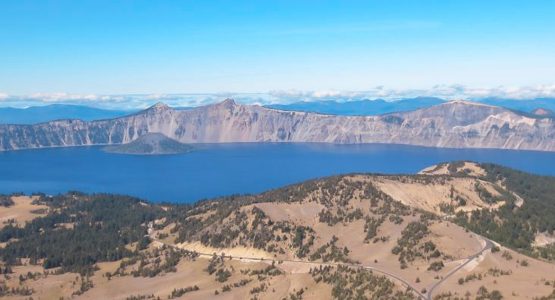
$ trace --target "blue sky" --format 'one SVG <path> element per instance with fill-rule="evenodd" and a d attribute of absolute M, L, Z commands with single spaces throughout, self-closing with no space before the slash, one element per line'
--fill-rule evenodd
<path fill-rule="evenodd" d="M 555 1 L 468 0 L 462 1 L 439 0 L 435 1 L 390 0 L 370 1 L 120 1 L 77 0 L 0 1 L 0 98 L 10 95 L 49 95 L 63 93 L 79 95 L 145 94 L 304 91 L 363 91 L 385 87 L 390 90 L 425 90 L 440 86 L 461 86 L 479 89 L 530 87 L 548 88 L 555 92 Z"/>

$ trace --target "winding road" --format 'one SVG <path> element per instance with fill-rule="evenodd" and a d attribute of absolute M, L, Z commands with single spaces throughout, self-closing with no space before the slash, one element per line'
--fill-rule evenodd
<path fill-rule="evenodd" d="M 476 253 L 464 259 L 464 263 L 461 264 L 453 269 L 439 280 L 432 285 L 425 294 L 420 292 L 417 287 L 413 286 L 410 282 L 397 275 L 375 267 L 349 263 L 326 263 L 301 260 L 287 259 L 279 259 L 278 261 L 303 264 L 308 264 L 316 266 L 347 266 L 355 268 L 361 268 L 385 275 L 399 282 L 406 287 L 411 290 L 421 299 L 426 300 L 432 300 L 434 290 L 458 271 L 490 249 L 494 246 L 494 243 L 488 239 L 478 235 L 476 236 L 482 239 L 485 243 L 484 247 Z M 166 243 L 151 236 L 148 236 L 154 241 L 173 248 L 195 252 L 200 256 L 209 258 L 213 257 L 214 253 L 204 253 L 171 244 Z M 244 261 L 274 262 L 277 259 L 268 259 L 256 257 L 239 256 L 223 255 L 228 259 Z"/>
<path fill-rule="evenodd" d="M 427 300 L 432 300 L 433 292 L 436 288 L 458 271 L 464 267 L 472 261 L 480 256 L 486 251 L 490 250 L 494 245 L 494 243 L 488 239 L 481 237 L 485 242 L 485 244 L 483 248 L 478 252 L 466 258 L 466 261 L 457 267 L 452 270 L 446 275 L 437 282 L 432 285 L 429 289 L 427 294 L 425 298 Z"/>
<path fill-rule="evenodd" d="M 330 262 L 328 263 L 289 259 L 271 259 L 255 257 L 241 256 L 233 256 L 224 254 L 224 257 L 229 259 L 243 261 L 263 262 L 267 262 L 271 263 L 277 261 L 294 263 L 314 265 L 315 266 L 347 266 L 355 268 L 361 268 L 382 274 L 395 280 L 396 280 L 411 290 L 415 293 L 422 299 L 426 299 L 426 296 L 421 293 L 413 286 L 406 280 L 401 277 L 387 271 L 371 266 L 366 266 L 358 264 L 346 263 L 340 263 Z M 171 244 L 166 243 L 156 239 L 152 239 L 161 244 L 178 249 L 194 252 L 200 256 L 209 258 L 213 257 L 214 253 L 205 253 L 199 252 L 195 250 L 190 250 L 186 248 Z"/>

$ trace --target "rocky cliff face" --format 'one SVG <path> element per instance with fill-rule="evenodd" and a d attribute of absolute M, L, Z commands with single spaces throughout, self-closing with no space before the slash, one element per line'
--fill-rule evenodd
<path fill-rule="evenodd" d="M 532 118 L 498 107 L 462 101 L 454 101 L 421 110 L 377 116 L 340 116 L 301 112 L 281 111 L 258 106 L 238 105 L 232 99 L 220 103 L 184 111 L 174 110 L 161 103 L 136 114 L 115 119 L 87 122 L 76 120 L 62 120 L 33 125 L 0 125 L 0 150 L 49 147 L 128 143 L 147 133 L 161 133 L 171 138 L 184 143 L 268 142 L 314 142 L 337 143 L 391 143 L 441 147 L 466 148 L 495 148 L 555 151 L 555 120 L 548 118 Z"/>

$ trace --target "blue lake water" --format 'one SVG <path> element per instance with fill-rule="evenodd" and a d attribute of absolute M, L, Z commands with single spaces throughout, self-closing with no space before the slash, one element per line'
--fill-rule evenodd
<path fill-rule="evenodd" d="M 0 153 L 0 193 L 23 192 L 29 193 L 38 191 L 52 194 L 72 190 L 88 192 L 105 192 L 127 194 L 155 201 L 190 202 L 204 198 L 233 194 L 255 193 L 317 177 L 356 172 L 395 173 L 415 173 L 428 166 L 441 162 L 456 160 L 471 160 L 481 162 L 491 162 L 538 174 L 555 175 L 555 153 L 542 152 L 475 149 L 446 149 L 393 145 L 341 145 L 319 144 L 221 144 L 217 145 L 198 145 L 194 152 L 177 155 L 153 156 L 139 156 L 105 153 L 98 147 L 83 147 L 17 151 Z"/>

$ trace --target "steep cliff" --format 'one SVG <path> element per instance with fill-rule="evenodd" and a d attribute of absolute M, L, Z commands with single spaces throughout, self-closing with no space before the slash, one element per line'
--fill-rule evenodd
<path fill-rule="evenodd" d="M 86 122 L 78 120 L 63 120 L 31 125 L 0 125 L 0 150 L 68 146 L 114 144 L 128 143 L 147 133 L 160 133 L 183 143 L 269 142 L 375 143 L 391 143 L 454 148 L 495 148 L 555 151 L 555 120 L 548 118 L 532 118 L 498 107 L 462 101 L 453 101 L 420 110 L 376 116 L 345 116 L 327 115 L 305 112 L 282 111 L 253 105 L 240 105 L 229 99 L 219 103 L 188 110 L 174 110 L 161 103 L 135 114 L 115 119 Z"/>

